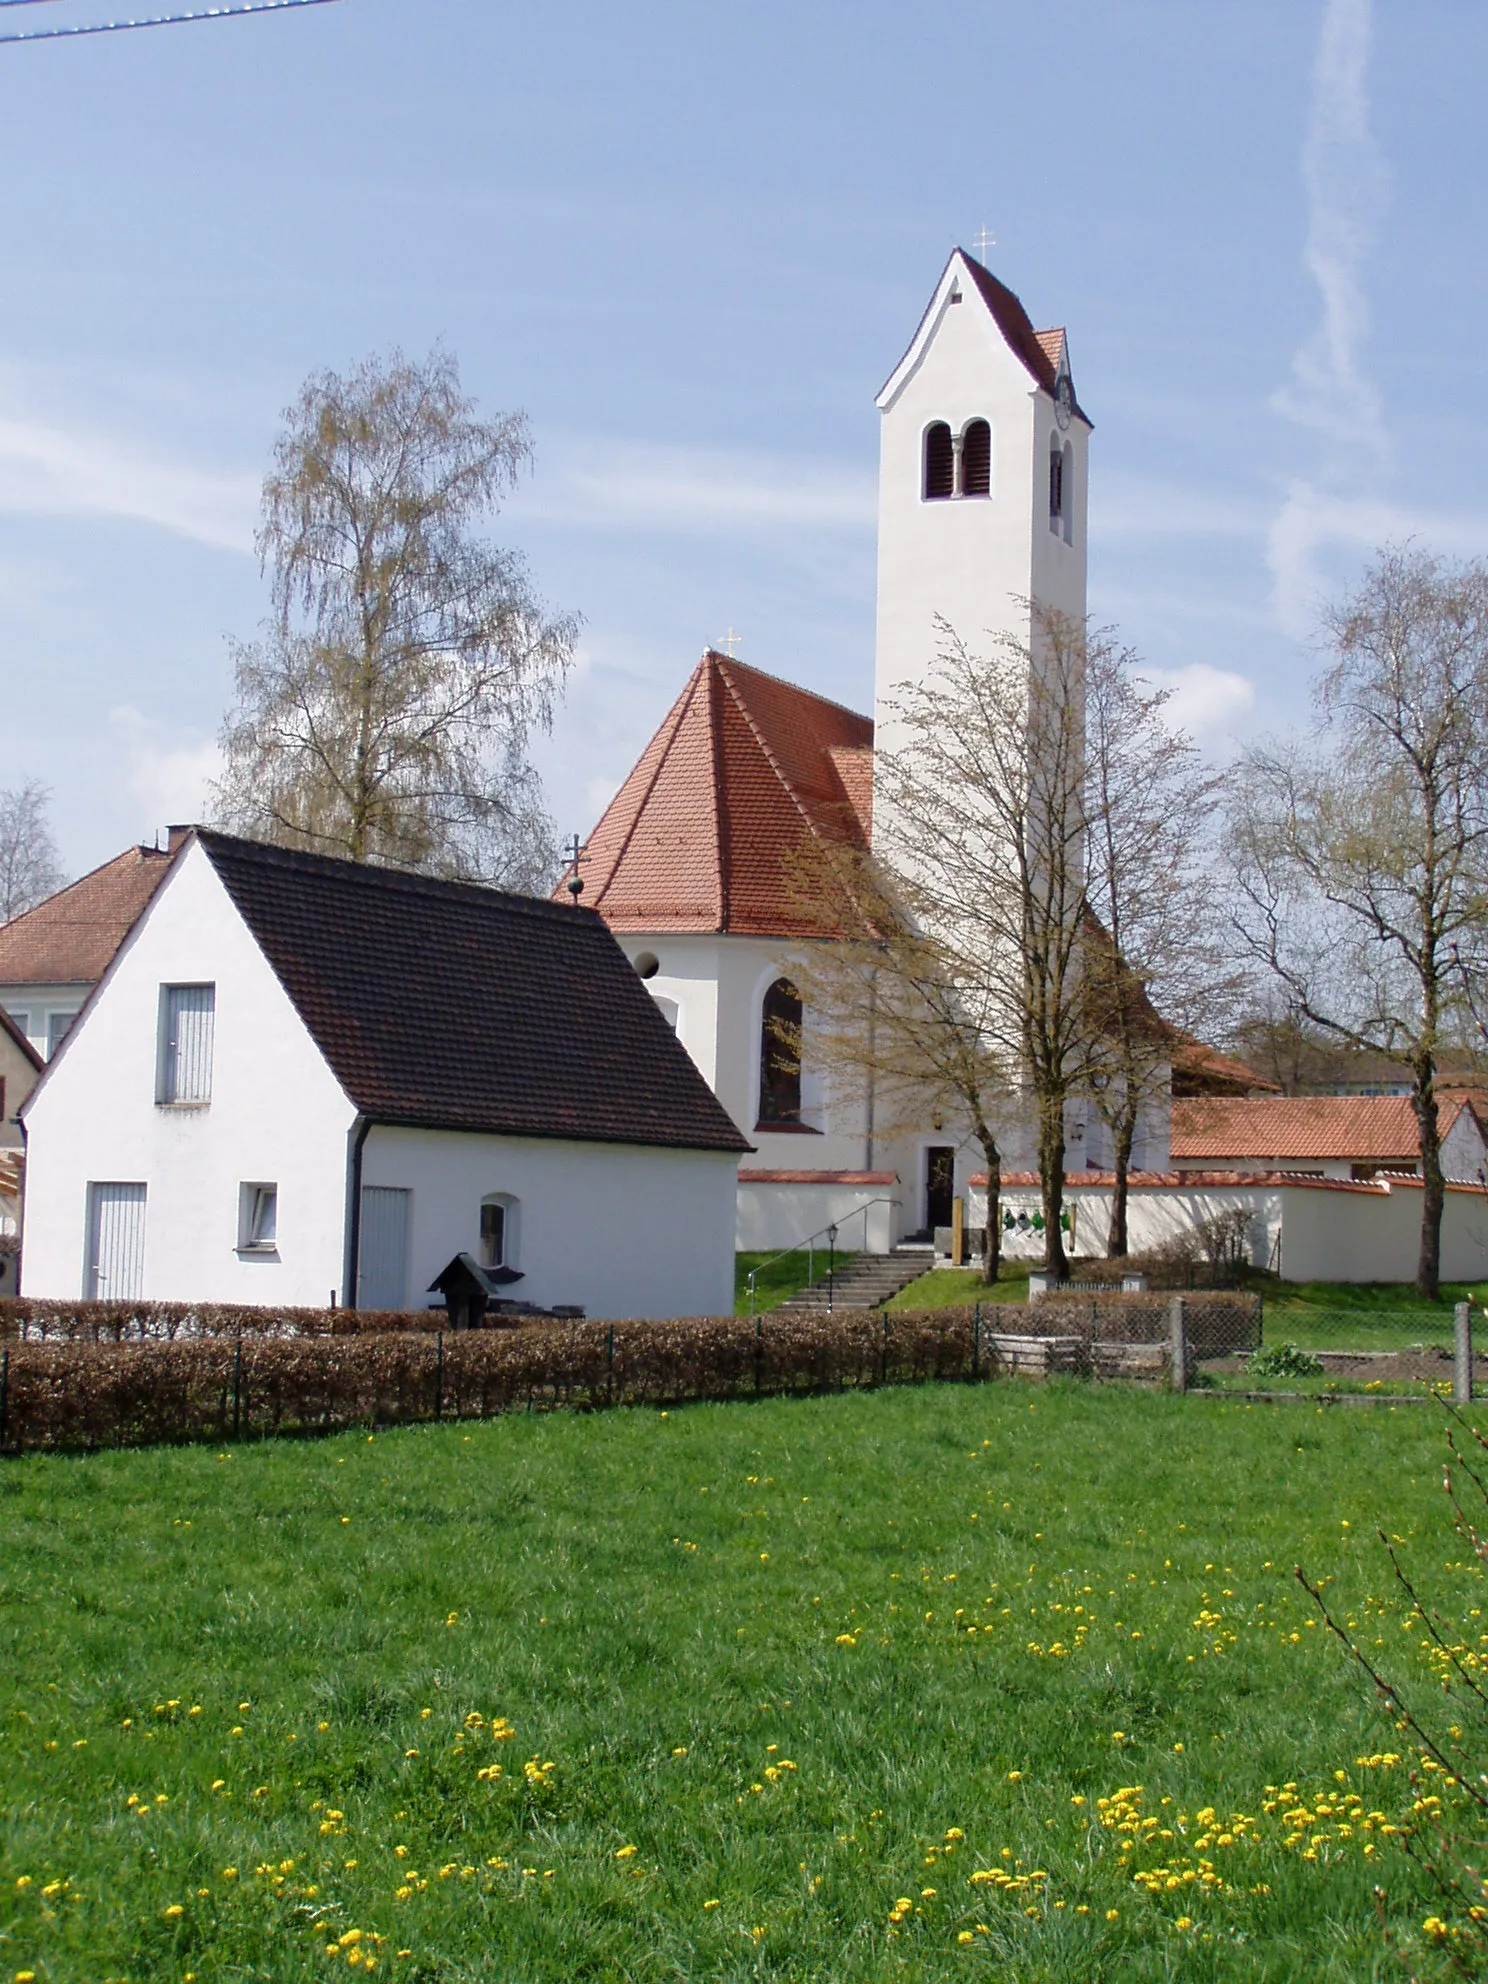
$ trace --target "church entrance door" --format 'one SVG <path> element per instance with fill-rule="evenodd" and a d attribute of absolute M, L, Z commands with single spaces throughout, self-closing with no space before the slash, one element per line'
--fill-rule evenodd
<path fill-rule="evenodd" d="M 932 1239 L 937 1227 L 950 1227 L 953 1218 L 952 1207 L 954 1192 L 954 1164 L 955 1152 L 953 1147 L 929 1147 L 926 1152 L 925 1228 Z"/>

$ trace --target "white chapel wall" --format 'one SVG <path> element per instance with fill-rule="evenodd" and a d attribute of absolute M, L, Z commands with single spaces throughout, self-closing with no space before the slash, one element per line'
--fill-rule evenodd
<path fill-rule="evenodd" d="M 31 1296 L 73 1298 L 83 1294 L 88 1182 L 145 1183 L 144 1294 L 157 1299 L 324 1305 L 341 1284 L 347 1132 L 355 1114 L 198 844 L 184 850 L 25 1110 L 28 1145 L 21 1288 Z M 211 1101 L 203 1108 L 166 1108 L 155 1101 L 161 985 L 209 983 L 216 986 Z M 271 1257 L 238 1254 L 239 1186 L 246 1181 L 278 1186 L 278 1248 Z"/>

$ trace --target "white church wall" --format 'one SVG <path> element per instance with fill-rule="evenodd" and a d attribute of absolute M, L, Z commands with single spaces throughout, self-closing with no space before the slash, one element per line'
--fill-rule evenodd
<path fill-rule="evenodd" d="M 742 1170 L 738 1180 L 736 1244 L 739 1250 L 770 1253 L 795 1247 L 835 1223 L 839 1229 L 839 1249 L 887 1255 L 904 1230 L 900 1210 L 901 1186 L 891 1172 L 866 1185 L 826 1181 L 810 1184 L 751 1178 Z"/>
<path fill-rule="evenodd" d="M 513 1297 L 542 1306 L 579 1305 L 593 1318 L 620 1319 L 732 1314 L 738 1157 L 730 1153 L 661 1150 L 635 1146 L 375 1128 L 366 1139 L 362 1184 L 411 1192 L 407 1255 L 409 1304 L 426 1307 L 430 1282 L 458 1252 L 479 1254 L 481 1201 L 497 1193 L 515 1200 L 516 1260 L 523 1279 L 512 1286 Z"/>
<path fill-rule="evenodd" d="M 195 844 L 183 852 L 53 1061 L 24 1111 L 28 1143 L 22 1289 L 32 1297 L 77 1298 L 84 1294 L 88 1182 L 145 1184 L 143 1295 L 154 1299 L 324 1306 L 342 1277 L 347 1135 L 355 1113 L 202 852 Z M 210 1102 L 197 1108 L 156 1102 L 162 987 L 167 984 L 215 985 Z M 239 1188 L 246 1182 L 278 1187 L 278 1242 L 272 1252 L 239 1252 Z"/>

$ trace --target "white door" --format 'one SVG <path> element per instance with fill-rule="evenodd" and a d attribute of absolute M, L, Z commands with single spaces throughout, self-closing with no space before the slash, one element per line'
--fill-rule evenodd
<path fill-rule="evenodd" d="M 85 1263 L 85 1299 L 123 1302 L 142 1297 L 146 1202 L 146 1186 L 142 1183 L 91 1183 L 88 1189 L 87 1251 Z"/>
<path fill-rule="evenodd" d="M 357 1307 L 376 1310 L 403 1310 L 407 1305 L 407 1241 L 411 1192 L 400 1188 L 364 1187 L 362 1192 L 357 1291 Z"/>

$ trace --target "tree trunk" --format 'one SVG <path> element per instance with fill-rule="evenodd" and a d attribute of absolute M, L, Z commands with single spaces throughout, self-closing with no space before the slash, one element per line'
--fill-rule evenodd
<path fill-rule="evenodd" d="M 987 1167 L 987 1207 L 983 1254 L 984 1279 L 995 1286 L 1000 1272 L 1001 1248 L 1001 1157 L 995 1138 L 985 1124 L 979 1124 L 977 1130 L 978 1139 L 982 1146 Z"/>
<path fill-rule="evenodd" d="M 1113 1258 L 1124 1258 L 1129 1252 L 1128 1224 L 1129 1172 L 1136 1125 L 1136 1110 L 1128 1101 L 1123 1106 L 1112 1126 L 1114 1133 L 1114 1170 L 1113 1193 L 1107 1245 L 1108 1255 Z"/>
<path fill-rule="evenodd" d="M 1445 1184 L 1441 1166 L 1439 1126 L 1434 1091 L 1434 1063 L 1429 1056 L 1417 1065 L 1412 1104 L 1417 1121 L 1423 1184 L 1422 1216 L 1416 1290 L 1423 1299 L 1437 1301 L 1440 1294 L 1440 1235 L 1445 1199 Z"/>
<path fill-rule="evenodd" d="M 1063 1097 L 1055 1099 L 1041 1099 L 1039 1110 L 1040 1182 L 1045 1231 L 1045 1267 L 1059 1282 L 1068 1276 L 1068 1261 L 1064 1246 L 1061 1222 L 1064 1204 L 1065 1144 Z"/>

